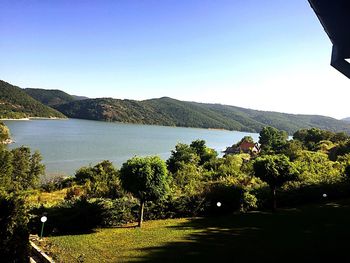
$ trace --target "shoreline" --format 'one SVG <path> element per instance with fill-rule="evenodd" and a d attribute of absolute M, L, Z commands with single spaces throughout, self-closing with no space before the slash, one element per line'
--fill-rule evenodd
<path fill-rule="evenodd" d="M 22 121 L 39 120 L 67 120 L 68 118 L 51 117 L 28 117 L 26 118 L 16 118 L 18 119 L 12 118 L 1 118 L 0 121 Z"/>
<path fill-rule="evenodd" d="M 10 137 L 9 139 L 5 139 L 7 140 L 1 142 L 1 144 L 8 145 L 16 142 L 12 139 Z"/>

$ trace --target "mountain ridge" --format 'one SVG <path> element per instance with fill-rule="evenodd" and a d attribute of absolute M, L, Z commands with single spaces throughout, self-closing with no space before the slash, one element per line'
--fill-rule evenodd
<path fill-rule="evenodd" d="M 165 96 L 158 98 L 144 100 L 140 101 L 127 99 L 103 98 L 90 99 L 82 96 L 74 96 L 60 90 L 30 89 L 21 89 L 5 82 L 1 82 L 16 88 L 17 92 L 20 90 L 26 95 L 31 94 L 34 104 L 40 101 L 45 104 L 51 106 L 51 110 L 72 118 L 129 123 L 171 126 L 186 127 L 221 129 L 251 132 L 259 132 L 264 126 L 271 126 L 286 131 L 291 134 L 300 129 L 313 127 L 328 130 L 335 132 L 345 132 L 350 134 L 350 123 L 332 118 L 327 116 L 284 113 L 269 111 L 254 110 L 235 106 L 216 103 L 215 104 L 190 101 L 182 101 Z M 2 97 L 0 92 L 0 103 Z"/>
<path fill-rule="evenodd" d="M 168 97 L 162 97 L 158 99 L 151 99 L 140 101 L 124 99 L 102 98 L 76 101 L 60 105 L 55 108 L 69 117 L 109 121 L 116 121 L 129 123 L 152 124 L 171 126 L 224 129 L 231 130 L 254 132 L 258 132 L 265 126 L 272 126 L 286 131 L 290 134 L 301 128 L 310 128 L 314 127 L 337 132 L 344 131 L 350 134 L 350 124 L 345 123 L 330 117 L 318 115 L 310 115 L 283 113 L 248 109 L 229 105 L 192 102 L 176 100 Z"/>
<path fill-rule="evenodd" d="M 23 118 L 33 117 L 56 118 L 66 118 L 66 116 L 54 109 L 43 104 L 27 94 L 24 90 L 7 82 L 0 80 L 0 119 L 12 118 L 16 119 Z"/>

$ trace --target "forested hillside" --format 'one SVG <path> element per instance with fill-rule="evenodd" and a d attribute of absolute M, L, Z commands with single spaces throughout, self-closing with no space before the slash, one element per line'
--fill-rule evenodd
<path fill-rule="evenodd" d="M 217 104 L 208 104 L 175 100 L 164 96 L 163 98 L 140 101 L 106 98 L 82 100 L 59 105 L 57 109 L 69 117 L 86 119 L 110 121 L 116 121 L 129 123 L 152 124 L 174 126 L 212 128 L 242 131 L 258 132 L 265 126 L 272 126 L 286 131 L 291 134 L 299 129 L 315 127 L 332 131 L 344 131 L 350 134 L 350 124 L 329 117 L 314 115 L 299 115 L 274 112 L 259 111 L 232 106 Z"/>
<path fill-rule="evenodd" d="M 51 90 L 39 89 L 27 88 L 23 90 L 30 96 L 44 104 L 50 106 L 50 107 L 70 102 L 76 100 L 74 97 L 60 90 Z"/>
<path fill-rule="evenodd" d="M 0 80 L 0 118 L 15 118 L 38 117 L 53 117 L 66 118 L 63 114 L 51 108 L 44 105 L 27 94 L 20 88 L 12 85 L 4 81 Z"/>
<path fill-rule="evenodd" d="M 259 132 L 265 126 L 272 126 L 292 134 L 299 129 L 313 127 L 337 132 L 344 131 L 350 134 L 350 123 L 329 117 L 314 115 L 300 115 L 253 110 L 239 107 L 217 104 L 212 104 L 182 101 L 166 97 L 141 101 L 106 98 L 90 99 L 71 95 L 59 90 L 29 89 L 24 90 L 0 80 L 0 118 L 43 117 L 62 117 L 66 116 L 73 118 L 107 121 L 116 121 L 120 122 L 172 126 L 207 128 L 211 128 L 255 132 Z M 41 103 L 51 106 L 52 108 L 46 106 Z"/>

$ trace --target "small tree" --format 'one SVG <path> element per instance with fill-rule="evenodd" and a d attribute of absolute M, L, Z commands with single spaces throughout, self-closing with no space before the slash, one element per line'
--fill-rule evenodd
<path fill-rule="evenodd" d="M 285 155 L 265 155 L 267 156 L 260 157 L 256 159 L 253 165 L 254 169 L 255 175 L 268 184 L 271 190 L 272 195 L 273 199 L 273 205 L 272 207 L 274 211 L 277 207 L 276 194 L 276 189 L 281 186 L 286 182 L 295 180 L 297 177 L 297 173 L 293 165 Z"/>
<path fill-rule="evenodd" d="M 139 213 L 138 226 L 142 227 L 144 205 L 146 201 L 155 201 L 165 197 L 168 191 L 168 183 L 167 170 L 165 162 L 156 156 L 142 158 L 140 157 L 134 157 L 123 164 L 120 173 L 120 177 L 122 185 L 125 190 L 129 192 L 135 197 L 139 199 L 140 203 L 140 209 Z"/>

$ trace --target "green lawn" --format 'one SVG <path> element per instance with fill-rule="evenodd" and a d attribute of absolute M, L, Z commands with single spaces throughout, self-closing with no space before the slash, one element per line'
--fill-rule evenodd
<path fill-rule="evenodd" d="M 50 250 L 59 254 L 58 262 L 76 262 L 80 255 L 84 262 L 131 262 L 135 261 L 144 262 L 331 262 L 350 262 L 350 199 L 338 202 L 307 206 L 295 209 L 284 209 L 274 213 L 253 212 L 245 214 L 211 218 L 177 219 L 145 222 L 143 229 L 129 228 L 97 229 L 95 233 L 80 235 L 49 237 L 48 241 L 52 244 Z"/>

